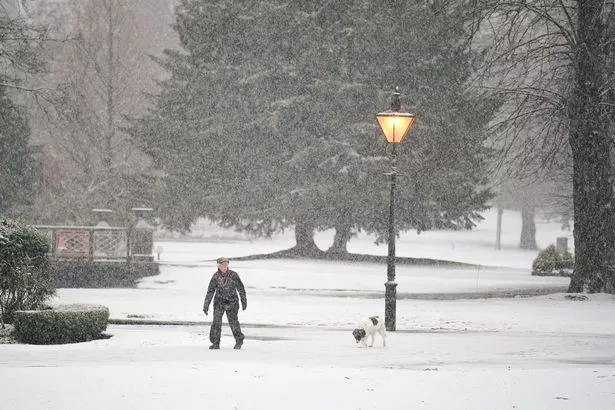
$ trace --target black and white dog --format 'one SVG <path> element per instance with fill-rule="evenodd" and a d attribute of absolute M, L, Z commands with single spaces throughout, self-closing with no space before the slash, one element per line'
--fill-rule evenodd
<path fill-rule="evenodd" d="M 384 321 L 378 316 L 373 316 L 366 319 L 361 323 L 359 327 L 353 330 L 353 335 L 357 343 L 361 343 L 364 347 L 368 346 L 367 343 L 367 339 L 371 336 L 371 342 L 368 347 L 373 347 L 376 332 L 379 333 L 382 339 L 383 347 L 386 347 L 386 330 L 384 325 Z"/>

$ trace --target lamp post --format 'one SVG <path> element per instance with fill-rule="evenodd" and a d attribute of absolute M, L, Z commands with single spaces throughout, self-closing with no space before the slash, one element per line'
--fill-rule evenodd
<path fill-rule="evenodd" d="M 395 281 L 395 241 L 396 237 L 394 224 L 395 194 L 397 168 L 396 163 L 397 159 L 396 146 L 403 141 L 415 120 L 415 116 L 412 114 L 400 112 L 401 108 L 400 94 L 398 86 L 396 87 L 391 104 L 391 110 L 387 112 L 383 112 L 376 115 L 378 123 L 388 143 L 392 144 L 391 165 L 391 172 L 386 174 L 391 176 L 388 227 L 387 281 L 385 284 L 385 326 L 387 331 L 396 331 L 396 292 L 397 284 Z"/>

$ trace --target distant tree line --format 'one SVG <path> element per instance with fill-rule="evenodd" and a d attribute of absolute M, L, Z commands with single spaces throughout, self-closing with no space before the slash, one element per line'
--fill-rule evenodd
<path fill-rule="evenodd" d="M 116 222 L 121 223 L 131 207 L 147 205 L 139 194 L 141 186 L 146 183 L 139 173 L 149 160 L 136 149 L 122 128 L 127 116 L 141 114 L 147 102 L 143 95 L 144 91 L 153 92 L 161 69 L 148 55 L 171 43 L 164 41 L 170 14 L 167 0 L 67 0 L 60 2 L 32 2 L 25 7 L 10 7 L 23 4 L 6 0 L 0 6 L 0 62 L 2 69 L 0 85 L 14 108 L 4 105 L 4 111 L 13 113 L 6 124 L 15 124 L 17 112 L 23 125 L 19 132 L 34 164 L 20 158 L 18 140 L 6 135 L 17 132 L 17 127 L 6 127 L 3 135 L 11 146 L 0 153 L 4 157 L 22 167 L 23 172 L 5 168 L 7 175 L 0 184 L 0 189 L 12 193 L 0 196 L 0 211 L 43 223 L 92 223 L 93 217 L 92 208 L 109 208 L 115 211 Z"/>

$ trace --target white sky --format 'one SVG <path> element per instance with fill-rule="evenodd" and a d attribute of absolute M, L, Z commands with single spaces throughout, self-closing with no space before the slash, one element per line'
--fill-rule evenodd
<path fill-rule="evenodd" d="M 88 343 L 54 346 L 0 345 L 0 410 L 55 409 L 449 409 L 614 409 L 615 399 L 615 296 L 602 294 L 590 295 L 587 301 L 569 301 L 563 293 L 527 298 L 493 299 L 453 299 L 456 292 L 475 294 L 486 291 L 544 287 L 565 289 L 568 279 L 531 277 L 529 267 L 537 253 L 517 250 L 520 215 L 510 212 L 505 215 L 503 250 L 494 251 L 495 219 L 492 212 L 476 231 L 405 234 L 397 243 L 398 256 L 434 257 L 483 264 L 492 268 L 445 268 L 398 266 L 397 332 L 389 332 L 387 347 L 359 348 L 350 332 L 364 316 L 383 313 L 386 266 L 379 264 L 293 260 L 232 261 L 234 257 L 283 249 L 294 244 L 290 232 L 270 240 L 195 243 L 163 242 L 161 275 L 144 279 L 136 289 L 60 289 L 54 303 L 99 303 L 108 306 L 114 319 L 137 317 L 142 319 L 201 322 L 192 326 L 136 326 L 110 325 L 107 332 L 112 338 Z M 248 311 L 239 313 L 246 339 L 243 351 L 232 350 L 233 342 L 225 318 L 221 351 L 208 351 L 208 319 L 201 312 L 204 291 L 216 264 L 210 261 L 223 255 L 231 258 L 231 267 L 240 274 L 248 290 Z M 555 241 L 556 236 L 570 236 L 555 223 L 538 223 L 537 239 L 542 248 Z M 385 255 L 387 246 L 375 246 L 372 239 L 362 236 L 350 242 L 349 251 Z M 440 293 L 452 300 L 424 300 L 412 298 L 425 293 Z M 329 231 L 317 235 L 317 242 L 324 250 L 332 239 Z"/>

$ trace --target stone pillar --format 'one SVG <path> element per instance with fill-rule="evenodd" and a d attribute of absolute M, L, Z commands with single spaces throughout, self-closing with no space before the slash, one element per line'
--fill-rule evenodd
<path fill-rule="evenodd" d="M 150 262 L 154 260 L 153 251 L 154 253 L 153 242 L 154 227 L 145 220 L 145 215 L 152 211 L 152 208 L 131 208 L 135 216 L 134 221 L 135 221 L 130 230 L 130 256 L 133 261 L 146 261 Z"/>
<path fill-rule="evenodd" d="M 109 209 L 98 208 L 94 209 L 91 210 L 94 214 L 94 221 L 93 225 L 98 226 L 110 226 L 111 222 L 111 217 L 113 213 L 113 210 Z"/>
<path fill-rule="evenodd" d="M 568 250 L 568 238 L 566 237 L 557 237 L 556 240 L 556 251 L 561 255 L 565 254 Z"/>

